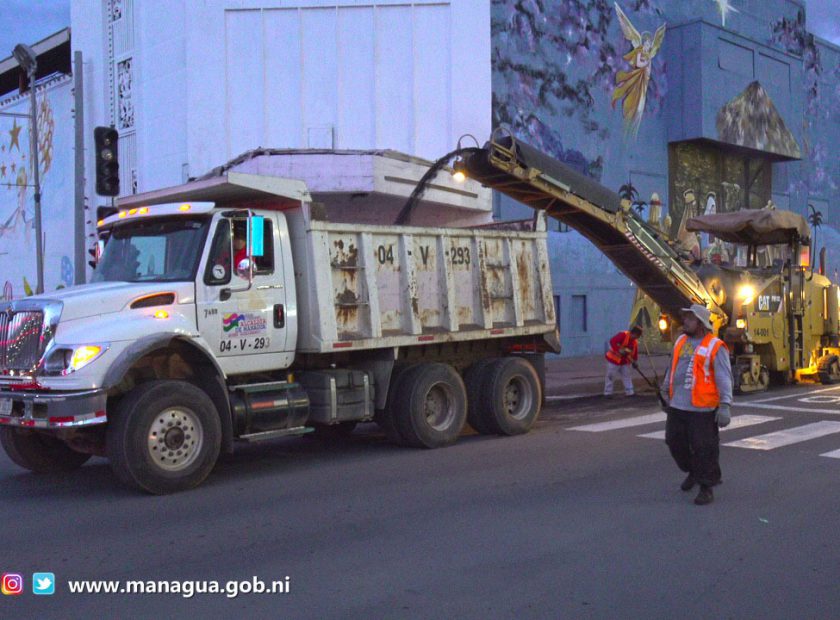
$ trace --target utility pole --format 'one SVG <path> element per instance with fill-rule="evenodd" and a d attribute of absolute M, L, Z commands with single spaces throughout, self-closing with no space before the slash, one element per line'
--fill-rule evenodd
<path fill-rule="evenodd" d="M 86 276 L 85 251 L 86 235 L 84 189 L 84 108 L 83 85 L 83 60 L 81 51 L 75 51 L 74 56 L 74 66 L 73 70 L 74 80 L 75 140 L 75 225 L 74 250 L 74 284 L 79 285 L 85 283 Z"/>
<path fill-rule="evenodd" d="M 36 294 L 44 293 L 43 260 L 43 245 L 41 211 L 41 198 L 39 173 L 37 118 L 37 102 L 35 88 L 37 65 L 37 57 L 33 50 L 27 45 L 21 43 L 16 45 L 13 51 L 14 56 L 23 70 L 28 74 L 31 106 L 30 121 L 30 141 L 31 159 L 33 171 L 34 191 L 34 208 L 36 243 L 37 277 Z"/>

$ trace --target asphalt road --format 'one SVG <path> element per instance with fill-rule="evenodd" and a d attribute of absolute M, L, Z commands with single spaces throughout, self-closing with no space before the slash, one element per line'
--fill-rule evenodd
<path fill-rule="evenodd" d="M 168 497 L 144 496 L 118 487 L 105 461 L 95 460 L 70 476 L 38 476 L 20 471 L 0 455 L 0 516 L 3 538 L 0 572 L 23 574 L 25 591 L 21 596 L 0 596 L 0 618 L 97 617 L 119 614 L 136 618 L 177 616 L 303 618 L 787 618 L 840 616 L 840 557 L 835 526 L 840 507 L 840 387 L 786 388 L 735 402 L 733 428 L 722 433 L 724 477 L 713 504 L 699 508 L 677 487 L 682 479 L 657 432 L 665 430 L 652 397 L 553 401 L 531 434 L 513 438 L 463 437 L 456 446 L 432 452 L 390 447 L 371 425 L 337 446 L 312 439 L 292 438 L 244 448 L 235 458 L 221 463 L 202 488 Z M 288 580 L 288 594 L 197 594 L 187 599 L 178 594 L 69 594 L 68 580 L 243 580 Z M 34 596 L 30 576 L 35 571 L 55 572 L 58 590 L 54 596 Z"/>

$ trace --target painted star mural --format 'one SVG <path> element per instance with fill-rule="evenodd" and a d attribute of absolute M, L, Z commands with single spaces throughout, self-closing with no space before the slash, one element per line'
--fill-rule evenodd
<path fill-rule="evenodd" d="M 725 29 L 726 25 L 726 20 L 729 13 L 740 13 L 730 2 L 730 0 L 713 0 L 717 6 L 719 12 L 721 16 L 722 25 Z"/>
<path fill-rule="evenodd" d="M 15 118 L 13 122 L 13 127 L 9 131 L 10 136 L 9 151 L 11 151 L 13 147 L 17 146 L 17 147 L 20 152 L 19 135 L 22 127 L 17 125 L 17 119 Z"/>
<path fill-rule="evenodd" d="M 4 209 L 0 222 L 0 236 L 19 234 L 31 235 L 32 208 L 31 167 L 28 161 L 29 144 L 27 124 L 19 124 L 18 118 L 13 118 L 9 125 L 7 118 L 0 121 L 0 190 L 12 209 Z M 52 164 L 54 127 L 53 112 L 47 96 L 38 100 L 38 117 L 39 139 L 38 150 L 40 171 L 43 179 Z"/>

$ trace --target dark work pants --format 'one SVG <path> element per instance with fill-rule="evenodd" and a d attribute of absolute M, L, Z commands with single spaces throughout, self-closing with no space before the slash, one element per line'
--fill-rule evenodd
<path fill-rule="evenodd" d="M 667 411 L 666 434 L 666 441 L 673 459 L 681 470 L 692 475 L 699 484 L 706 486 L 714 486 L 721 482 L 721 472 L 719 462 L 719 433 L 714 412 L 691 412 L 668 407 Z"/>

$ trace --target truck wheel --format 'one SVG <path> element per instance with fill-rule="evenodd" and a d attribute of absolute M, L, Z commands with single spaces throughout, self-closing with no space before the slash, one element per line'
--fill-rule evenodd
<path fill-rule="evenodd" d="M 399 406 L 399 399 L 397 396 L 400 392 L 402 388 L 401 381 L 406 374 L 416 367 L 412 365 L 406 365 L 402 366 L 395 366 L 392 372 L 388 392 L 386 405 L 384 409 L 376 412 L 374 420 L 383 431 L 388 441 L 396 445 L 403 446 L 408 444 L 400 433 L 395 420 L 396 412 Z"/>
<path fill-rule="evenodd" d="M 495 360 L 485 368 L 480 399 L 478 403 L 483 417 L 483 424 L 491 432 L 504 435 L 514 435 L 528 432 L 540 413 L 542 399 L 540 383 L 536 371 L 528 361 L 517 357 L 509 357 Z"/>
<path fill-rule="evenodd" d="M 49 435 L 26 429 L 3 427 L 0 431 L 0 443 L 11 460 L 21 467 L 37 473 L 64 472 L 71 471 L 79 468 L 90 459 L 91 455 L 74 451 L 62 441 Z"/>
<path fill-rule="evenodd" d="M 493 431 L 488 428 L 485 423 L 481 408 L 483 383 L 486 367 L 496 359 L 491 359 L 478 360 L 470 366 L 464 374 L 464 380 L 467 396 L 467 403 L 468 407 L 467 420 L 470 426 L 477 432 L 481 434 L 493 434 Z"/>
<path fill-rule="evenodd" d="M 124 483 L 154 494 L 165 494 L 184 490 L 197 486 L 207 477 L 215 464 L 221 448 L 221 422 L 217 409 L 206 393 L 190 383 L 166 380 L 141 384 L 120 401 L 113 417 L 109 417 L 106 441 L 106 450 L 115 474 Z"/>
<path fill-rule="evenodd" d="M 824 355 L 818 361 L 818 375 L 822 384 L 835 384 L 840 382 L 840 361 L 836 355 Z"/>
<path fill-rule="evenodd" d="M 410 446 L 421 448 L 436 448 L 455 443 L 466 422 L 467 408 L 466 392 L 463 381 L 454 368 L 445 364 L 431 363 L 418 365 L 401 377 L 401 389 L 395 396 L 395 404 L 394 417 L 400 434 Z"/>

